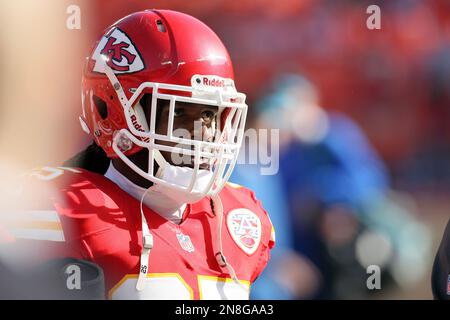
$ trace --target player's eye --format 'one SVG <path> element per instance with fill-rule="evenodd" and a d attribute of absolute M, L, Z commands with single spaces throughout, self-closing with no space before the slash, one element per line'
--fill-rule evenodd
<path fill-rule="evenodd" d="M 180 117 L 184 115 L 185 113 L 183 108 L 175 108 L 174 111 L 174 117 Z"/>
<path fill-rule="evenodd" d="M 212 111 L 210 110 L 206 110 L 201 113 L 201 115 L 202 119 L 206 122 L 211 122 L 214 118 L 216 114 Z"/>

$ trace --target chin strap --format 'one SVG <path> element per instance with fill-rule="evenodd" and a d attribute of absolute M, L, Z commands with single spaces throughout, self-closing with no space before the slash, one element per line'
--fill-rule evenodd
<path fill-rule="evenodd" d="M 138 291 L 142 291 L 145 286 L 145 281 L 149 266 L 149 259 L 151 250 L 153 247 L 153 237 L 149 229 L 147 221 L 144 214 L 143 207 L 143 202 L 146 195 L 150 188 L 148 188 L 141 197 L 140 204 L 141 223 L 142 229 L 142 247 L 140 261 L 140 267 L 139 276 L 137 281 L 136 288 Z M 167 164 L 166 160 L 164 158 L 158 150 L 154 150 L 154 157 L 159 166 L 156 176 L 162 176 L 162 173 Z"/>
<path fill-rule="evenodd" d="M 148 270 L 150 252 L 153 247 L 153 237 L 149 229 L 143 210 L 143 201 L 146 195 L 150 188 L 144 192 L 140 202 L 140 207 L 142 230 L 142 248 L 140 260 L 140 270 L 138 280 L 135 288 L 139 291 L 143 290 L 145 286 L 145 281 Z"/>
<path fill-rule="evenodd" d="M 216 243 L 219 247 L 219 251 L 215 253 L 216 260 L 221 268 L 226 268 L 232 279 L 232 280 L 242 288 L 247 291 L 249 289 L 238 280 L 234 269 L 230 263 L 229 264 L 223 252 L 222 239 L 223 212 L 223 207 L 222 202 L 219 195 L 211 197 L 213 205 L 213 210 L 216 214 L 218 221 L 216 232 Z"/>

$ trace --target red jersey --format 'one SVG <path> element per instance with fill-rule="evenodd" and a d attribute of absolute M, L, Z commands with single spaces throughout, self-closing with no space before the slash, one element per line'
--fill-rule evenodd
<path fill-rule="evenodd" d="M 228 272 L 219 266 L 213 249 L 218 221 L 211 204 L 209 196 L 194 204 L 188 204 L 180 225 L 171 222 L 144 206 L 144 213 L 154 242 L 149 259 L 149 267 L 144 291 L 135 290 L 139 272 L 142 241 L 140 203 L 104 176 L 80 169 L 58 167 L 48 168 L 33 174 L 38 182 L 31 185 L 31 199 L 25 203 L 27 208 L 21 212 L 25 219 L 19 218 L 7 228 L 18 244 L 41 243 L 32 258 L 36 263 L 51 259 L 68 257 L 87 260 L 95 263 L 103 269 L 108 298 L 115 299 L 248 299 L 251 285 L 262 271 L 269 260 L 270 250 L 274 244 L 274 232 L 269 217 L 251 190 L 228 183 L 220 193 L 224 211 L 222 231 L 223 252 L 243 286 L 233 282 Z"/>

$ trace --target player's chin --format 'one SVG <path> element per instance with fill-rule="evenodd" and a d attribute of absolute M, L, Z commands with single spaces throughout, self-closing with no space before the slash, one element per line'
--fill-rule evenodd
<path fill-rule="evenodd" d="M 166 159 L 171 165 L 181 167 L 185 167 L 194 169 L 195 167 L 195 162 L 194 157 L 183 157 L 182 159 L 178 158 L 178 159 L 169 158 L 171 159 Z M 199 169 L 204 170 L 211 170 L 211 166 L 209 163 L 209 161 L 201 160 L 199 165 Z"/>
<path fill-rule="evenodd" d="M 206 170 L 210 171 L 211 169 L 211 168 L 210 164 L 206 163 L 201 163 L 199 166 L 200 169 L 205 170 Z"/>
<path fill-rule="evenodd" d="M 204 162 L 199 164 L 199 169 L 204 170 L 209 170 L 207 171 L 211 170 L 211 168 L 210 164 Z M 190 162 L 190 163 L 182 165 L 180 166 L 192 168 L 192 170 L 195 166 L 196 165 L 192 162 Z"/>
<path fill-rule="evenodd" d="M 164 152 L 165 153 L 161 152 L 166 160 L 167 161 L 172 165 L 183 167 L 195 168 L 195 157 L 193 156 L 185 156 L 178 154 L 175 155 Z M 211 162 L 206 159 L 200 159 L 199 169 L 204 170 L 211 170 L 211 166 L 210 163 Z"/>
<path fill-rule="evenodd" d="M 210 170 L 211 168 L 211 167 L 208 161 L 204 160 L 200 160 L 199 167 L 199 169 L 204 170 Z M 193 156 L 188 163 L 187 166 L 191 168 L 194 168 L 195 166 L 195 161 Z"/>

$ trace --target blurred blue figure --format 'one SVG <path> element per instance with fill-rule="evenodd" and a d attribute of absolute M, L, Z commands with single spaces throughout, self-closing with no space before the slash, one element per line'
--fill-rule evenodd
<path fill-rule="evenodd" d="M 332 283 L 340 283 L 337 269 L 354 274 L 358 271 L 361 276 L 356 282 L 363 283 L 360 279 L 364 279 L 362 269 L 355 270 L 356 258 L 354 254 L 354 246 L 356 238 L 361 230 L 361 215 L 368 214 L 364 206 L 373 199 L 379 199 L 387 189 L 388 178 L 384 166 L 373 151 L 360 130 L 349 118 L 341 114 L 329 113 L 327 117 L 327 131 L 319 142 L 311 143 L 295 139 L 283 150 L 280 161 L 280 171 L 283 178 L 287 195 L 290 200 L 290 212 L 295 230 L 294 249 L 313 261 L 323 275 L 323 284 L 322 289 L 315 298 L 328 298 L 341 297 L 338 287 L 331 290 Z M 348 290 L 349 280 L 344 276 L 345 285 Z"/>
<path fill-rule="evenodd" d="M 257 104 L 258 114 L 256 128 L 280 128 L 280 175 L 268 178 L 277 182 L 264 183 L 256 172 L 247 171 L 240 173 L 241 179 L 247 174 L 245 184 L 257 190 L 269 211 L 268 198 L 275 203 L 270 216 L 278 218 L 282 232 L 288 229 L 292 236 L 286 246 L 293 249 L 302 260 L 312 262 L 313 267 L 306 268 L 304 263 L 291 264 L 290 271 L 303 265 L 302 274 L 298 278 L 302 282 L 309 278 L 305 273 L 318 274 L 316 284 L 291 290 L 294 298 L 343 298 L 362 297 L 368 294 L 365 286 L 366 268 L 369 264 L 400 266 L 422 259 L 428 245 L 426 232 L 410 216 L 409 212 L 389 197 L 390 191 L 388 173 L 383 163 L 357 124 L 344 114 L 326 111 L 319 106 L 319 96 L 316 87 L 304 77 L 293 74 L 285 74 L 276 79 L 272 91 Z M 411 242 L 418 248 L 418 254 L 409 255 Z M 281 204 L 288 208 L 280 211 L 275 208 Z M 394 276 L 404 269 L 394 267 Z M 401 232 L 407 225 L 410 231 Z M 288 222 L 287 226 L 282 226 L 282 222 Z M 395 249 L 400 253 L 395 256 Z M 278 261 L 275 257 L 274 264 Z"/>

